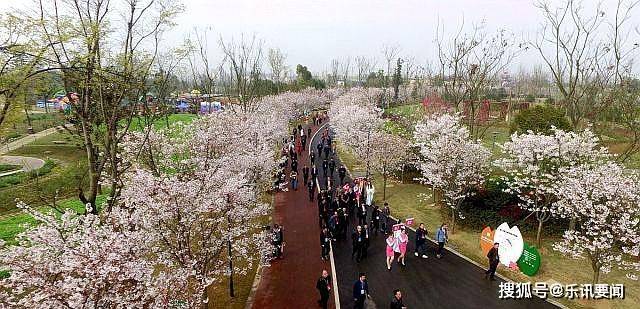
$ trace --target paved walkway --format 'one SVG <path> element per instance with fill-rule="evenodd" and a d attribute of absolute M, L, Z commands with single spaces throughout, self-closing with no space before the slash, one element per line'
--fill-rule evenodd
<path fill-rule="evenodd" d="M 6 176 L 14 174 L 21 172 L 27 172 L 41 168 L 45 163 L 45 161 L 41 159 L 32 157 L 16 156 L 0 156 L 0 163 L 14 165 L 22 165 L 22 169 L 3 173 L 0 173 L 0 177 Z"/>
<path fill-rule="evenodd" d="M 537 298 L 526 300 L 502 300 L 498 298 L 499 283 L 503 280 L 490 281 L 484 279 L 484 270 L 449 251 L 445 251 L 442 259 L 436 259 L 434 251 L 435 247 L 434 243 L 429 243 L 428 260 L 413 256 L 415 233 L 409 232 L 410 241 L 407 250 L 406 267 L 399 266 L 395 261 L 390 272 L 386 269 L 386 263 L 384 234 L 372 235 L 367 257 L 359 263 L 351 259 L 352 248 L 350 234 L 357 223 L 352 216 L 349 227 L 347 240 L 333 242 L 335 263 L 340 296 L 341 308 L 353 308 L 352 290 L 360 272 L 366 272 L 372 298 L 367 308 L 388 308 L 394 289 L 402 290 L 405 305 L 410 308 L 557 308 L 550 303 Z M 428 235 L 432 238 L 436 227 L 428 226 Z"/>
<path fill-rule="evenodd" d="M 46 129 L 37 133 L 29 135 L 14 141 L 7 144 L 0 145 L 0 155 L 11 152 L 12 151 L 32 142 L 38 139 L 49 135 L 58 131 L 58 127 L 54 127 L 52 128 Z M 69 127 L 73 125 L 67 124 L 65 125 Z"/>
<path fill-rule="evenodd" d="M 260 281 L 253 299 L 252 308 L 314 308 L 318 307 L 319 294 L 315 287 L 316 283 L 323 269 L 331 271 L 330 263 L 321 260 L 321 254 L 319 238 L 320 233 L 316 203 L 309 201 L 307 186 L 303 186 L 302 167 L 309 162 L 308 151 L 307 147 L 304 155 L 298 157 L 298 165 L 299 177 L 301 184 L 297 191 L 276 193 L 273 217 L 273 222 L 284 226 L 284 259 L 273 261 L 269 267 L 263 268 Z M 334 307 L 333 294 L 329 301 L 330 307 Z M 314 132 L 318 129 L 312 126 Z M 287 174 L 291 170 L 287 168 Z"/>

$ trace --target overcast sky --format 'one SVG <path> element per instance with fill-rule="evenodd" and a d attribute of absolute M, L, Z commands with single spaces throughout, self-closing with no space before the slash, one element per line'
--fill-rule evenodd
<path fill-rule="evenodd" d="M 183 0 L 185 11 L 177 20 L 178 27 L 165 37 L 165 44 L 178 43 L 195 27 L 212 27 L 212 56 L 220 55 L 215 42 L 219 34 L 226 38 L 237 36 L 241 33 L 255 34 L 265 42 L 266 47 L 278 47 L 287 54 L 287 61 L 292 67 L 299 63 L 306 65 L 314 72 L 328 69 L 331 59 L 349 56 L 353 57 L 363 55 L 377 58 L 381 65 L 383 45 L 400 45 L 403 56 L 414 56 L 419 63 L 426 63 L 428 59 L 435 61 L 435 49 L 433 42 L 438 19 L 442 20 L 449 32 L 456 31 L 463 21 L 467 26 L 485 20 L 489 29 L 506 28 L 522 38 L 533 36 L 541 21 L 541 16 L 534 4 L 534 0 L 308 0 Z M 540 62 L 534 52 L 520 56 L 512 67 L 516 68 L 520 64 L 530 67 L 534 63 Z M 21 6 L 26 0 L 0 0 L 0 11 L 12 6 Z M 616 0 L 606 0 L 602 2 L 605 10 L 613 14 Z M 633 22 L 637 25 L 640 20 L 640 8 L 636 8 Z M 586 0 L 587 4 L 593 5 L 596 0 Z M 551 0 L 560 4 L 562 0 Z"/>

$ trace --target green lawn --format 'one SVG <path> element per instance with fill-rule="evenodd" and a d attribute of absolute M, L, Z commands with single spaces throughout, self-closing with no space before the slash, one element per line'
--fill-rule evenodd
<path fill-rule="evenodd" d="M 199 116 L 195 114 L 170 114 L 166 120 L 164 117 L 154 120 L 154 128 L 158 129 L 167 127 L 167 119 L 170 127 L 174 123 L 179 122 L 190 123 Z M 131 125 L 130 130 L 133 131 L 141 131 L 145 126 L 145 121 L 141 118 L 134 118 Z"/>
<path fill-rule="evenodd" d="M 57 111 L 50 111 L 50 113 L 30 113 L 31 125 L 33 129 L 36 133 L 49 128 L 64 124 L 66 122 L 63 114 Z M 3 128 L 0 131 L 0 141 L 7 139 L 13 140 L 28 135 L 28 129 L 29 125 L 23 111 L 17 116 L 18 118 L 10 124 L 3 124 Z"/>
<path fill-rule="evenodd" d="M 37 222 L 31 215 L 21 212 L 14 214 L 0 216 L 0 238 L 8 244 L 6 245 L 13 245 L 17 244 L 15 240 L 16 235 L 25 230 L 26 227 L 30 225 L 35 225 Z M 68 208 L 73 209 L 78 212 L 84 212 L 85 206 L 78 200 L 74 199 L 70 199 L 58 203 L 63 210 Z M 97 197 L 97 204 L 99 205 L 106 201 L 106 195 L 102 195 Z M 45 207 L 41 210 L 46 210 L 50 208 Z"/>
<path fill-rule="evenodd" d="M 43 205 L 41 198 L 50 199 L 58 192 L 58 198 L 73 197 L 77 192 L 77 187 L 85 168 L 86 156 L 80 140 L 66 132 L 58 132 L 45 137 L 11 152 L 9 155 L 19 155 L 35 157 L 54 163 L 50 172 L 45 175 L 23 181 L 15 182 L 17 183 L 0 189 L 0 214 L 9 211 L 15 211 L 15 199 L 17 198 L 33 206 Z"/>
<path fill-rule="evenodd" d="M 450 221 L 449 212 L 434 204 L 430 188 L 405 180 L 405 184 L 397 180 L 390 180 L 387 185 L 386 200 L 390 206 L 392 215 L 397 218 L 404 219 L 411 217 L 415 218 L 416 225 L 424 222 L 432 238 L 440 223 Z M 540 250 L 542 257 L 542 265 L 538 274 L 534 277 L 528 277 L 522 274 L 500 267 L 499 272 L 513 280 L 523 282 L 556 281 L 566 284 L 573 283 L 591 283 L 592 273 L 590 263 L 586 260 L 578 260 L 570 259 L 551 249 L 553 241 L 548 235 L 545 240 Z M 570 301 L 565 299 L 559 300 L 571 308 L 617 308 L 626 309 L 636 308 L 640 300 L 640 282 L 627 279 L 624 272 L 613 271 L 609 274 L 601 276 L 601 283 L 624 283 L 626 300 L 608 300 L 588 301 L 582 300 Z M 457 230 L 450 238 L 450 246 L 467 257 L 482 265 L 486 265 L 486 258 L 481 252 L 479 244 L 479 236 L 480 230 L 470 230 L 458 224 Z M 364 164 L 359 164 L 353 156 L 339 146 L 340 157 L 352 173 L 364 174 L 366 170 Z M 375 198 L 376 203 L 380 205 L 384 202 L 382 196 L 382 179 L 380 175 L 374 174 L 374 184 L 376 189 Z M 535 234 L 524 234 L 525 242 L 530 243 L 535 243 Z"/>

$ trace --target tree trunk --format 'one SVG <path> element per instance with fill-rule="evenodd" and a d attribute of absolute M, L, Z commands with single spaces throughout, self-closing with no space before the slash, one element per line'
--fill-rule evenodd
<path fill-rule="evenodd" d="M 456 210 L 452 208 L 451 210 L 452 214 L 451 229 L 451 234 L 453 234 L 455 233 L 456 225 Z"/>
<path fill-rule="evenodd" d="M 577 221 L 577 216 L 576 218 L 575 216 L 571 218 L 569 224 L 569 230 L 571 231 L 575 230 L 576 225 Z"/>
<path fill-rule="evenodd" d="M 387 181 L 387 177 L 386 173 L 383 173 L 383 201 L 386 201 L 386 189 Z"/>
<path fill-rule="evenodd" d="M 538 228 L 537 230 L 536 241 L 538 248 L 541 248 L 541 236 L 543 224 L 543 220 L 542 220 L 539 218 L 537 218 L 538 222 Z"/>

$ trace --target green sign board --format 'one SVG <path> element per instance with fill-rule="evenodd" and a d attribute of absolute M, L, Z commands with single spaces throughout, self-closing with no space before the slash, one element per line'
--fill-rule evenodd
<path fill-rule="evenodd" d="M 531 276 L 535 275 L 538 271 L 540 267 L 541 263 L 541 257 L 537 249 L 525 243 L 524 248 L 522 254 L 518 260 L 517 264 L 520 270 L 526 275 Z"/>

